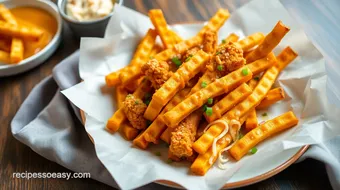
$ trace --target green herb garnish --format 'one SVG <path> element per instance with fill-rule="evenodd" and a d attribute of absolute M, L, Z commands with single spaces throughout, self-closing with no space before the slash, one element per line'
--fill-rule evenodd
<path fill-rule="evenodd" d="M 222 41 L 222 44 L 225 44 L 226 42 L 226 40 L 224 38 Z"/>
<path fill-rule="evenodd" d="M 155 152 L 156 157 L 157 156 L 161 156 L 161 153 L 159 152 Z"/>
<path fill-rule="evenodd" d="M 265 117 L 269 115 L 267 113 L 263 113 L 262 116 Z"/>
<path fill-rule="evenodd" d="M 148 98 L 146 101 L 145 99 L 145 104 L 148 105 L 150 104 L 150 100 Z"/>
<path fill-rule="evenodd" d="M 224 67 L 224 66 L 219 64 L 217 67 L 218 72 L 219 71 L 223 71 Z"/>
<path fill-rule="evenodd" d="M 207 84 L 204 80 L 201 84 L 202 89 L 203 88 L 207 87 Z"/>
<path fill-rule="evenodd" d="M 253 78 L 255 79 L 253 80 L 259 81 L 260 79 L 261 78 L 257 76 Z"/>
<path fill-rule="evenodd" d="M 216 52 L 215 55 L 217 55 L 221 54 L 221 52 Z"/>
<path fill-rule="evenodd" d="M 242 74 L 243 76 L 247 76 L 249 74 L 248 69 L 247 70 L 246 68 L 242 70 Z"/>
<path fill-rule="evenodd" d="M 167 162 L 168 163 L 170 164 L 174 162 L 170 159 L 168 159 Z"/>
<path fill-rule="evenodd" d="M 153 59 L 154 57 L 153 56 L 149 56 L 149 59 Z"/>
<path fill-rule="evenodd" d="M 189 61 L 193 56 L 191 53 L 185 60 L 185 62 Z"/>
<path fill-rule="evenodd" d="M 204 112 L 206 112 L 208 106 L 207 105 L 203 105 L 202 109 L 203 109 Z"/>
<path fill-rule="evenodd" d="M 207 102 L 209 105 L 213 104 L 213 98 L 208 98 Z"/>
<path fill-rule="evenodd" d="M 211 116 L 213 113 L 213 111 L 211 107 L 207 107 L 205 112 L 207 116 Z"/>
<path fill-rule="evenodd" d="M 178 57 L 174 57 L 173 56 L 172 61 L 177 67 L 181 66 L 182 63 Z"/>
<path fill-rule="evenodd" d="M 255 147 L 253 147 L 250 151 L 251 154 L 255 154 L 257 152 L 257 148 Z"/>

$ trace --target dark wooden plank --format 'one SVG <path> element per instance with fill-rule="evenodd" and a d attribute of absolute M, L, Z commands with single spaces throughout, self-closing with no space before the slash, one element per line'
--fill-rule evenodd
<path fill-rule="evenodd" d="M 13 172 L 71 172 L 65 168 L 38 155 L 28 147 L 22 144 L 12 137 L 10 130 L 10 123 L 16 112 L 33 87 L 43 79 L 50 74 L 54 66 L 74 51 L 79 47 L 79 43 L 77 39 L 73 38 L 72 34 L 66 26 L 64 29 L 63 42 L 55 54 L 42 65 L 26 73 L 10 77 L 0 78 L 0 145 L 0 189 L 101 189 L 110 189 L 112 188 L 94 180 L 88 179 L 72 179 L 68 181 L 61 179 L 12 179 Z M 173 24 L 181 22 L 205 21 L 211 17 L 219 7 L 227 8 L 232 12 L 242 4 L 250 0 L 163 0 L 125 0 L 124 5 L 131 8 L 139 11 L 147 15 L 148 11 L 153 8 L 161 8 L 163 11 L 169 24 Z M 264 181 L 244 188 L 245 189 L 329 189 L 331 188 L 322 163 L 312 160 L 308 160 L 301 163 L 292 165 L 288 169 L 273 177 Z M 160 189 L 160 185 L 154 184 L 147 187 L 150 189 Z"/>

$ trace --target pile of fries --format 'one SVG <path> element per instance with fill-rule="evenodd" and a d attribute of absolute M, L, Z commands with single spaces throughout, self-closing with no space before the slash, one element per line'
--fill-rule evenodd
<path fill-rule="evenodd" d="M 283 99 L 285 94 L 282 88 L 272 88 L 281 71 L 296 58 L 297 54 L 288 46 L 276 57 L 272 51 L 280 42 L 290 29 L 280 21 L 275 25 L 271 32 L 266 35 L 259 32 L 248 36 L 240 40 L 236 34 L 230 34 L 218 44 L 217 35 L 218 30 L 230 16 L 229 12 L 221 8 L 200 31 L 197 35 L 185 41 L 177 34 L 169 29 L 161 10 L 156 9 L 149 12 L 150 19 L 154 25 L 154 29 L 150 29 L 141 41 L 130 64 L 123 68 L 106 76 L 106 86 L 115 87 L 116 99 L 119 108 L 108 121 L 106 128 L 111 132 L 120 131 L 127 140 L 132 140 L 133 145 L 146 150 L 150 143 L 158 144 L 161 139 L 169 144 L 169 152 L 168 156 L 171 161 L 179 161 L 186 160 L 192 162 L 191 171 L 198 175 L 204 175 L 218 159 L 218 167 L 223 168 L 228 160 L 223 157 L 228 155 L 238 161 L 247 154 L 257 152 L 256 145 L 267 138 L 284 130 L 297 125 L 298 120 L 292 111 L 258 124 L 257 110 L 266 108 Z M 156 44 L 157 35 L 161 39 L 163 46 Z"/>
<path fill-rule="evenodd" d="M 43 35 L 43 31 L 37 28 L 30 27 L 24 26 L 18 24 L 16 19 L 6 7 L 2 4 L 0 4 L 0 62 L 10 64 L 16 64 L 24 59 L 24 40 L 31 41 L 38 41 L 41 37 Z"/>

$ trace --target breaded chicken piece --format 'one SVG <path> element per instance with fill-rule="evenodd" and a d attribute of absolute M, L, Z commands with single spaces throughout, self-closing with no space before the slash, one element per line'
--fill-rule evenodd
<path fill-rule="evenodd" d="M 182 61 L 185 62 L 187 61 L 198 52 L 201 48 L 197 46 L 195 47 L 194 47 L 186 51 L 183 57 Z"/>
<path fill-rule="evenodd" d="M 235 45 L 234 43 L 230 42 L 228 44 L 218 47 L 214 57 L 212 59 L 213 64 L 214 68 L 217 72 L 218 77 L 221 77 L 226 75 L 233 71 L 234 71 L 240 68 L 245 65 L 246 61 L 243 56 L 243 50 Z"/>
<path fill-rule="evenodd" d="M 175 156 L 179 158 L 188 157 L 192 156 L 193 154 L 192 144 L 194 143 L 199 122 L 202 116 L 202 112 L 201 110 L 197 110 L 186 118 L 175 128 L 171 134 L 171 138 L 169 150 L 169 155 L 171 155 Z"/>
<path fill-rule="evenodd" d="M 204 33 L 203 47 L 203 51 L 205 51 L 207 53 L 214 54 L 216 50 L 217 46 L 217 33 L 213 31 L 209 30 Z"/>
<path fill-rule="evenodd" d="M 163 61 L 159 61 L 155 59 L 151 59 L 142 66 L 141 71 L 151 82 L 153 87 L 156 89 L 158 89 L 170 78 L 171 74 L 171 73 L 169 70 L 169 64 Z"/>
<path fill-rule="evenodd" d="M 125 99 L 125 100 L 123 103 L 123 110 L 127 118 L 130 122 L 132 126 L 133 127 L 139 130 L 142 130 L 146 128 L 147 126 L 147 122 L 143 115 L 144 115 L 145 110 L 147 109 L 147 105 L 145 104 L 144 104 L 142 100 L 134 97 L 133 95 L 129 94 Z"/>

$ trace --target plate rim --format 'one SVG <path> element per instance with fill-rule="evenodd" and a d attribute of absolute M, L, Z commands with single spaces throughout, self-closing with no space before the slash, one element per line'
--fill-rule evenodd
<path fill-rule="evenodd" d="M 267 172 L 264 173 L 251 178 L 235 182 L 230 183 L 226 183 L 222 188 L 225 189 L 229 189 L 242 187 L 250 185 L 267 179 L 279 173 L 287 168 L 291 165 L 303 155 L 308 149 L 310 145 L 304 145 L 290 158 L 283 163 Z M 182 186 L 174 182 L 166 180 L 157 180 L 153 182 L 163 185 L 179 189 L 185 189 Z M 86 116 L 84 111 L 80 109 L 80 111 L 81 121 L 85 129 Z M 93 139 L 91 135 L 90 134 L 86 132 L 89 138 L 93 144 L 95 144 Z"/>
<path fill-rule="evenodd" d="M 227 183 L 221 188 L 226 189 L 230 189 L 242 187 L 254 184 L 265 180 L 279 173 L 287 168 L 291 165 L 303 155 L 308 149 L 310 145 L 304 145 L 290 158 L 283 163 L 274 168 L 269 171 L 251 178 L 235 182 Z M 174 188 L 181 189 L 185 189 L 184 187 L 174 182 L 166 180 L 157 180 L 153 182 L 158 184 Z M 180 24 L 201 24 L 207 22 L 205 21 L 195 21 L 189 22 L 183 21 L 185 22 L 179 22 L 168 25 L 172 26 Z M 84 111 L 80 109 L 80 114 L 82 122 L 85 128 L 86 117 Z M 94 141 L 92 137 L 88 132 L 87 134 L 88 136 L 94 145 Z"/>

